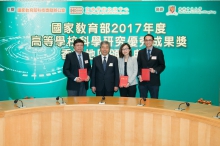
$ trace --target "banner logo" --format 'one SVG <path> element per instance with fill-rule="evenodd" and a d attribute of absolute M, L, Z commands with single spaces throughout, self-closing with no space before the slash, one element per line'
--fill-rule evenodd
<path fill-rule="evenodd" d="M 174 15 L 172 16 L 177 16 L 178 14 L 176 11 L 176 6 L 174 5 L 170 5 L 168 8 L 168 12 L 165 14 L 168 16 L 172 15 L 170 16 Z"/>

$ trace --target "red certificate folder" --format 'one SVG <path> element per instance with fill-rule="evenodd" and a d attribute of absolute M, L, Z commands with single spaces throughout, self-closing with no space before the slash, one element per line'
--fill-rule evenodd
<path fill-rule="evenodd" d="M 81 80 L 85 81 L 87 78 L 87 69 L 79 69 L 79 76 L 81 79 Z"/>
<path fill-rule="evenodd" d="M 128 80 L 128 76 L 120 76 L 120 80 L 119 85 L 120 87 L 124 86 L 123 87 L 127 86 Z"/>
<path fill-rule="evenodd" d="M 145 68 L 141 70 L 141 76 L 143 81 L 150 81 L 150 69 Z"/>

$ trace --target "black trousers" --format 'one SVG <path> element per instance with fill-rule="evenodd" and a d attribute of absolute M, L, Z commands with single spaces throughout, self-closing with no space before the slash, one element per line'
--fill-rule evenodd
<path fill-rule="evenodd" d="M 148 92 L 150 92 L 150 94 L 151 98 L 155 98 L 158 99 L 159 91 L 159 86 L 152 86 L 148 84 L 144 85 L 143 87 L 143 85 L 139 85 L 139 86 L 140 97 L 144 98 L 142 97 L 148 98 Z"/>
<path fill-rule="evenodd" d="M 135 97 L 136 95 L 136 85 L 132 85 L 132 86 L 127 87 L 129 88 L 126 88 L 122 87 L 124 88 L 119 88 L 120 94 L 120 96 L 125 97 Z"/>
<path fill-rule="evenodd" d="M 103 91 L 96 91 L 96 96 L 113 96 L 114 92 L 114 90 L 112 91 L 107 91 L 105 86 L 105 84 L 102 90 Z"/>

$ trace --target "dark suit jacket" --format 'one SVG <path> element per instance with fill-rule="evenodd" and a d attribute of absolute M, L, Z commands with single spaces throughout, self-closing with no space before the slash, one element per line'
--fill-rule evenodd
<path fill-rule="evenodd" d="M 74 81 L 75 78 L 80 76 L 79 75 L 78 69 L 80 69 L 80 67 L 77 55 L 75 51 L 74 52 L 67 54 L 66 57 L 63 67 L 63 71 L 64 75 L 68 78 L 67 83 L 66 89 L 69 90 L 79 90 L 79 83 Z M 90 77 L 91 67 L 89 55 L 88 53 L 82 52 L 84 68 L 87 68 L 87 72 Z M 85 85 L 85 89 L 88 90 L 88 82 L 84 82 Z"/>
<path fill-rule="evenodd" d="M 154 68 L 152 69 L 156 70 L 157 74 L 153 73 L 150 73 L 150 85 L 155 86 L 160 86 L 160 77 L 161 71 L 162 73 L 165 68 L 165 63 L 164 56 L 162 50 L 161 50 L 157 48 L 153 47 L 151 54 L 151 57 L 149 61 L 147 58 L 147 52 L 146 48 L 139 51 L 138 54 L 137 60 L 138 62 L 138 76 L 141 75 L 141 69 L 144 68 Z M 140 85 L 144 85 L 147 84 L 147 81 L 142 81 L 144 82 L 139 82 Z M 154 57 L 155 55 L 156 57 L 156 59 L 151 58 Z"/>
<path fill-rule="evenodd" d="M 97 56 L 98 57 L 93 58 L 93 62 L 91 76 L 91 82 L 90 86 L 92 87 L 96 87 L 96 91 L 102 91 L 105 84 L 105 86 L 107 91 L 114 91 L 114 87 L 118 87 L 119 81 L 119 77 L 118 62 L 117 57 L 110 55 L 108 57 L 106 68 L 106 70 L 104 71 L 102 63 L 102 60 L 101 55 Z"/>

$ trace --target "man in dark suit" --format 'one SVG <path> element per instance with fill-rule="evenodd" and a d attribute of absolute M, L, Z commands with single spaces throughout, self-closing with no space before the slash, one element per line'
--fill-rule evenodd
<path fill-rule="evenodd" d="M 110 43 L 106 41 L 102 41 L 100 45 L 100 49 L 101 55 L 97 56 L 98 57 L 93 58 L 93 62 L 91 76 L 91 84 L 90 84 L 93 93 L 96 93 L 96 96 L 113 96 L 115 90 L 115 92 L 118 90 L 119 78 L 118 61 L 116 57 L 109 54 L 110 48 Z"/>
<path fill-rule="evenodd" d="M 86 92 L 88 89 L 88 82 L 90 79 L 91 66 L 90 61 L 89 54 L 84 52 L 83 53 L 84 43 L 81 39 L 76 39 L 73 44 L 74 49 L 75 51 L 66 55 L 66 58 L 63 67 L 63 71 L 64 75 L 68 78 L 67 80 L 67 84 L 66 88 L 68 93 L 68 96 L 86 96 Z M 87 69 L 87 78 L 84 82 L 79 76 L 79 68 L 84 69 L 82 68 Z"/>
<path fill-rule="evenodd" d="M 137 56 L 138 65 L 138 69 L 139 87 L 140 97 L 144 97 L 147 98 L 148 90 L 150 93 L 151 98 L 158 98 L 160 82 L 160 75 L 163 71 L 165 68 L 165 62 L 163 53 L 160 49 L 153 47 L 154 37 L 150 34 L 148 34 L 144 36 L 144 41 L 146 48 L 143 49 L 138 52 L 138 58 Z M 144 81 L 142 80 L 141 71 L 142 68 L 149 68 L 150 70 L 150 81 Z"/>

